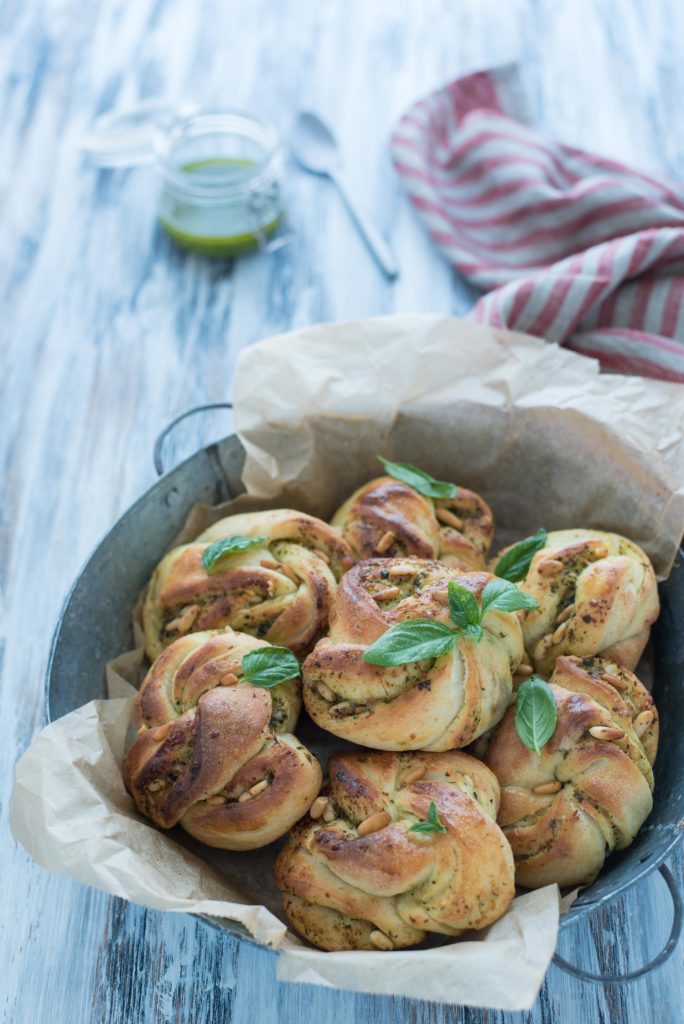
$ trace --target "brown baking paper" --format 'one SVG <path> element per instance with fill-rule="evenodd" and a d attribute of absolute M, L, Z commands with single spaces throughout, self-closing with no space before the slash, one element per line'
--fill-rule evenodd
<path fill-rule="evenodd" d="M 244 351 L 237 365 L 234 387 L 236 429 L 248 453 L 243 479 L 250 493 L 328 518 L 354 488 L 382 471 L 375 454 L 416 464 L 439 479 L 453 481 L 482 493 L 494 510 L 498 546 L 523 537 L 544 525 L 548 530 L 584 526 L 612 530 L 627 535 L 649 553 L 660 578 L 667 577 L 684 529 L 684 387 L 678 384 L 599 373 L 599 363 L 531 337 L 447 317 L 394 316 L 340 324 L 315 326 L 270 339 Z"/>
<path fill-rule="evenodd" d="M 380 472 L 374 453 L 417 464 L 436 475 L 480 490 L 495 509 L 498 543 L 507 543 L 538 528 L 587 525 L 625 532 L 648 549 L 661 576 L 667 575 L 682 532 L 684 463 L 684 387 L 630 378 L 599 376 L 596 363 L 534 339 L 442 317 L 393 317 L 355 323 L 312 327 L 258 344 L 241 355 L 235 378 L 236 424 L 247 453 L 244 476 L 249 493 L 219 507 L 195 506 L 175 543 L 187 541 L 216 519 L 239 509 L 292 506 L 327 518 L 354 487 Z M 136 623 L 136 648 L 106 667 L 110 700 L 93 702 L 45 728 L 17 765 L 12 811 L 13 834 L 41 864 L 81 882 L 156 909 L 193 912 L 234 922 L 259 942 L 279 949 L 279 979 L 502 1009 L 531 1008 L 555 949 L 560 901 L 555 885 L 518 898 L 506 916 L 487 930 L 441 946 L 402 951 L 326 953 L 309 948 L 283 925 L 271 868 L 281 843 L 248 854 L 210 850 L 177 829 L 166 835 L 138 815 L 121 779 L 121 765 L 130 731 L 133 696 L 146 670 Z M 322 759 L 346 744 L 315 729 L 304 714 L 296 733 Z"/>

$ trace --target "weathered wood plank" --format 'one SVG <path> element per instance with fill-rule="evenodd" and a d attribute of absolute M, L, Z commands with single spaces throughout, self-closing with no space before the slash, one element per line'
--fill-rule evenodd
<path fill-rule="evenodd" d="M 552 968 L 534 1012 L 517 1016 L 275 983 L 273 956 L 183 916 L 152 913 L 94 893 L 38 869 L 13 845 L 6 826 L 12 765 L 42 721 L 42 684 L 51 633 L 63 596 L 88 552 L 120 513 L 152 482 L 151 450 L 155 434 L 173 415 L 192 404 L 226 398 L 238 351 L 256 339 L 306 323 L 396 311 L 465 312 L 473 298 L 432 249 L 388 165 L 385 141 L 396 117 L 410 101 L 463 70 L 523 55 L 537 123 L 559 137 L 677 177 L 684 158 L 684 136 L 677 130 L 684 96 L 684 10 L 681 5 L 620 0 L 555 4 L 530 0 L 424 0 L 397 5 L 389 0 L 332 0 L 316 5 L 304 0 L 208 0 L 202 3 L 107 0 L 8 0 L 0 10 L 0 195 L 3 231 L 0 237 L 0 394 L 2 490 L 0 544 L 3 742 L 0 746 L 0 855 L 4 869 L 0 909 L 0 1013 L 11 1024 L 156 1021 L 351 1020 L 382 1022 L 626 1022 L 678 1022 L 684 993 L 681 950 L 659 973 L 624 990 L 588 987 Z M 98 172 L 79 158 L 77 141 L 99 111 L 160 93 L 193 99 L 204 105 L 246 107 L 271 119 L 284 134 L 299 104 L 317 108 L 330 118 L 349 157 L 349 174 L 363 200 L 395 244 L 403 274 L 393 287 L 380 277 L 329 184 L 290 169 L 290 208 L 295 237 L 291 247 L 272 258 L 211 265 L 176 253 L 154 225 L 155 175 L 148 169 L 126 173 Z M 593 969 L 634 968 L 657 949 L 670 927 L 663 882 L 652 877 L 613 908 L 561 938 L 560 953 Z M 226 429 L 218 413 L 204 425 L 188 424 L 169 447 L 169 461 Z"/>

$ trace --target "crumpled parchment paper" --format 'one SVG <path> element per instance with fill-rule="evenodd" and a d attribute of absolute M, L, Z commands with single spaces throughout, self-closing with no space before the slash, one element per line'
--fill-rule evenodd
<path fill-rule="evenodd" d="M 243 480 L 249 493 L 216 508 L 195 506 L 178 541 L 189 539 L 211 522 L 238 509 L 291 506 L 327 518 L 354 488 L 381 471 L 375 454 L 416 463 L 436 476 L 479 490 L 494 508 L 498 547 L 540 527 L 594 526 L 627 534 L 648 551 L 662 579 L 669 572 L 684 526 L 684 388 L 674 384 L 599 374 L 597 363 L 535 339 L 444 317 L 398 316 L 350 323 L 310 327 L 260 343 L 242 353 L 234 379 L 235 423 L 247 454 Z M 441 946 L 401 951 L 325 953 L 308 947 L 282 923 L 271 868 L 280 844 L 246 854 L 210 850 L 177 829 L 164 834 L 138 814 L 122 783 L 121 765 L 130 729 L 132 702 L 145 668 L 140 646 L 106 667 L 110 699 L 87 704 L 44 729 L 18 763 L 11 812 L 13 834 L 38 862 L 75 880 L 156 909 L 193 912 L 236 923 L 258 941 L 277 949 L 279 979 L 500 1009 L 531 1008 L 555 949 L 560 896 L 554 885 L 517 898 L 508 914 L 487 930 Z M 342 744 L 303 720 L 296 731 L 320 758 Z"/>

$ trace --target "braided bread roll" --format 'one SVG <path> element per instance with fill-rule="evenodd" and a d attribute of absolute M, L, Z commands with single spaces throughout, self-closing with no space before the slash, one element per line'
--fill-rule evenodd
<path fill-rule="evenodd" d="M 242 655 L 267 645 L 264 641 L 229 630 L 195 633 L 174 641 L 156 660 L 145 679 L 135 704 L 138 736 L 124 759 L 124 780 L 140 811 L 164 829 L 179 824 L 190 834 L 210 846 L 233 850 L 256 849 L 282 836 L 308 808 L 320 788 L 322 776 L 318 762 L 290 731 L 295 726 L 301 703 L 296 679 L 269 689 L 257 688 L 242 680 Z"/>
<path fill-rule="evenodd" d="M 143 622 L 148 657 L 153 661 L 169 643 L 187 633 L 226 626 L 261 637 L 273 644 L 287 646 L 297 654 L 307 652 L 325 628 L 331 603 L 341 575 L 353 563 L 349 550 L 336 532 L 324 521 L 286 508 L 231 516 L 218 522 L 200 534 L 194 542 L 177 547 L 165 556 L 155 570 L 148 587 L 143 610 Z M 201 562 L 203 551 L 217 540 L 232 536 L 265 537 L 263 544 L 229 556 L 216 573 L 208 575 Z"/>
<path fill-rule="evenodd" d="M 655 573 L 648 557 L 636 544 L 616 534 L 580 529 L 550 533 L 545 547 L 534 555 L 526 579 L 520 583 L 520 589 L 533 595 L 539 603 L 539 609 L 525 612 L 522 617 L 525 645 L 537 671 L 546 676 L 552 672 L 557 656 L 564 654 L 587 656 L 600 655 L 634 670 L 648 641 L 651 626 L 659 614 L 659 600 Z"/>
<path fill-rule="evenodd" d="M 303 695 L 307 712 L 322 729 L 361 745 L 386 750 L 446 750 L 465 746 L 500 720 L 511 699 L 512 675 L 524 655 L 522 633 L 517 614 L 494 611 L 486 613 L 487 630 L 479 643 L 461 636 L 448 655 L 399 667 L 383 667 L 362 661 L 363 652 L 393 624 L 412 619 L 430 618 L 452 626 L 447 600 L 447 583 L 454 579 L 478 596 L 492 577 L 487 573 L 461 573 L 438 562 L 412 559 L 376 559 L 359 563 L 343 577 L 331 612 L 329 636 L 321 640 L 302 665 Z"/>
<path fill-rule="evenodd" d="M 652 808 L 653 772 L 658 739 L 658 717 L 650 694 L 632 672 L 606 659 L 560 656 L 550 682 L 558 710 L 558 722 L 552 738 L 542 748 L 540 757 L 522 744 L 515 729 L 515 706 L 511 707 L 493 735 L 486 761 L 501 783 L 501 805 L 498 820 L 514 851 L 517 883 L 534 888 L 555 882 L 563 887 L 591 883 L 601 869 L 607 852 L 629 846 Z"/>
<path fill-rule="evenodd" d="M 424 559 L 437 559 L 448 565 L 468 571 L 482 569 L 491 546 L 494 530 L 493 516 L 487 503 L 475 492 L 459 487 L 455 498 L 437 499 L 426 498 L 408 485 L 387 475 L 371 481 L 356 491 L 338 510 L 331 521 L 359 560 L 381 556 L 386 557 L 413 556 Z"/>
<path fill-rule="evenodd" d="M 495 822 L 500 793 L 494 775 L 478 760 L 459 752 L 398 754 L 353 752 L 333 754 L 328 763 L 329 783 L 306 817 L 295 828 L 276 862 L 275 879 L 283 894 L 284 911 L 290 924 L 314 945 L 326 950 L 403 948 L 421 942 L 429 931 L 454 936 L 469 928 L 481 929 L 497 920 L 508 908 L 514 895 L 513 862 L 509 846 Z M 445 833 L 410 833 L 410 825 L 426 819 L 433 800 Z"/>

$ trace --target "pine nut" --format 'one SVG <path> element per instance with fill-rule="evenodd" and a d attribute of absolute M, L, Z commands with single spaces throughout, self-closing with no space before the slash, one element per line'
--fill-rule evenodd
<path fill-rule="evenodd" d="M 252 799 L 252 794 L 248 791 L 244 791 L 239 797 L 237 801 L 241 803 L 246 802 Z"/>
<path fill-rule="evenodd" d="M 336 815 L 334 810 L 330 802 L 323 812 L 323 819 L 326 823 L 330 823 L 335 820 Z"/>
<path fill-rule="evenodd" d="M 615 727 L 605 726 L 594 726 L 589 729 L 589 733 L 595 738 L 601 740 L 617 740 L 622 739 L 625 735 L 623 730 Z"/>
<path fill-rule="evenodd" d="M 353 704 L 348 701 L 343 701 L 334 705 L 329 709 L 331 714 L 337 715 L 348 716 L 355 713 Z"/>
<path fill-rule="evenodd" d="M 599 544 L 592 548 L 591 554 L 597 559 L 601 559 L 608 556 L 609 552 L 607 545 L 603 544 Z"/>
<path fill-rule="evenodd" d="M 564 609 L 559 615 L 556 620 L 556 624 L 559 625 L 565 622 L 571 617 L 575 610 L 575 605 L 571 604 Z"/>
<path fill-rule="evenodd" d="M 557 644 L 561 641 L 568 628 L 567 622 L 564 622 L 556 629 L 552 636 L 552 643 Z"/>
<path fill-rule="evenodd" d="M 547 559 L 538 564 L 538 572 L 542 575 L 552 575 L 563 569 L 563 563 L 555 559 Z"/>
<path fill-rule="evenodd" d="M 534 671 L 532 666 L 524 664 L 520 664 L 515 671 L 514 675 L 522 678 L 526 678 L 532 675 Z"/>
<path fill-rule="evenodd" d="M 370 816 L 359 824 L 357 831 L 359 836 L 365 836 L 373 833 L 387 826 L 391 821 L 391 815 L 386 811 L 382 811 Z"/>
<path fill-rule="evenodd" d="M 197 605 L 191 605 L 186 608 L 175 618 L 164 626 L 164 632 L 178 632 L 183 634 L 189 632 L 194 624 L 200 613 L 200 607 Z"/>
<path fill-rule="evenodd" d="M 423 777 L 427 770 L 427 766 L 423 765 L 420 765 L 407 772 L 402 781 L 402 785 L 405 786 L 409 785 L 417 781 Z"/>
<path fill-rule="evenodd" d="M 234 685 L 238 682 L 238 678 L 233 672 L 226 673 L 220 680 L 219 683 L 220 686 L 230 686 Z"/>
<path fill-rule="evenodd" d="M 280 567 L 280 563 L 272 559 L 268 558 L 263 558 L 265 559 L 260 560 L 260 565 L 265 568 L 273 570 L 278 570 Z"/>
<path fill-rule="evenodd" d="M 319 682 L 317 685 L 317 690 L 320 695 L 327 701 L 331 703 L 336 700 L 337 696 L 333 690 L 323 682 Z"/>
<path fill-rule="evenodd" d="M 369 940 L 377 949 L 389 951 L 394 949 L 394 945 L 391 939 L 384 933 L 378 930 L 374 930 L 370 933 Z"/>
<path fill-rule="evenodd" d="M 288 565 L 282 564 L 279 567 L 281 573 L 288 577 L 292 581 L 299 586 L 300 581 L 298 577 L 292 569 Z"/>
<path fill-rule="evenodd" d="M 641 738 L 654 721 L 655 713 L 653 709 L 647 709 L 639 714 L 634 720 L 633 726 L 638 737 Z"/>
<path fill-rule="evenodd" d="M 382 589 L 376 592 L 372 596 L 377 601 L 381 601 L 392 600 L 400 596 L 401 592 L 398 586 L 391 586 Z"/>
<path fill-rule="evenodd" d="M 573 655 L 566 655 L 566 660 L 574 664 L 581 664 L 582 660 L 579 656 Z"/>
<path fill-rule="evenodd" d="M 440 604 L 445 606 L 449 604 L 448 592 L 445 590 L 440 590 L 432 593 L 433 600 Z"/>
<path fill-rule="evenodd" d="M 601 677 L 601 679 L 615 688 L 620 691 L 626 691 L 629 687 L 629 683 L 615 675 L 608 673 L 604 673 Z"/>
<path fill-rule="evenodd" d="M 377 553 L 382 555 L 391 547 L 395 540 L 395 534 L 391 531 L 386 531 L 382 536 L 376 546 Z"/>
<path fill-rule="evenodd" d="M 309 811 L 310 817 L 315 820 L 322 816 L 328 805 L 329 801 L 327 796 L 318 796 L 313 802 Z"/>
<path fill-rule="evenodd" d="M 206 804 L 210 806 L 217 806 L 225 804 L 227 802 L 227 798 L 225 796 L 216 794 L 206 799 Z"/>
<path fill-rule="evenodd" d="M 269 783 L 267 779 L 263 779 L 254 785 L 249 789 L 249 792 L 253 797 L 256 796 L 262 792 L 268 787 Z"/>
<path fill-rule="evenodd" d="M 533 787 L 532 791 L 533 793 L 542 795 L 549 794 L 554 794 L 558 792 L 562 789 L 562 783 L 555 781 Z"/>
<path fill-rule="evenodd" d="M 165 739 L 168 735 L 172 728 L 173 723 L 169 722 L 159 727 L 153 732 L 152 737 L 156 742 L 160 742 Z"/>
<path fill-rule="evenodd" d="M 388 573 L 391 578 L 406 578 L 415 574 L 415 568 L 407 565 L 395 565 L 388 568 Z"/>
<path fill-rule="evenodd" d="M 463 520 L 458 516 L 446 508 L 437 508 L 435 512 L 437 519 L 446 525 L 448 525 L 459 531 L 463 531 L 464 524 Z"/>

